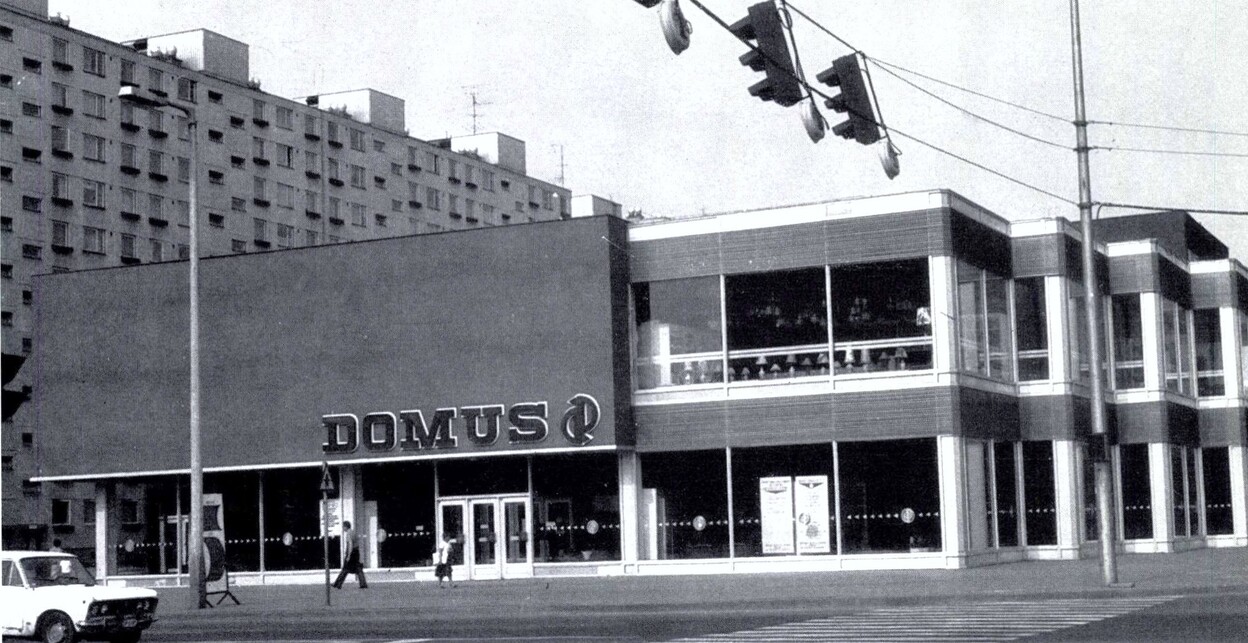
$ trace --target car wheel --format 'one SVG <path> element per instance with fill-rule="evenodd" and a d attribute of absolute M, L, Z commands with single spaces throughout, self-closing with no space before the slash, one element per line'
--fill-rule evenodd
<path fill-rule="evenodd" d="M 59 612 L 53 612 L 42 617 L 39 629 L 40 639 L 45 643 L 71 643 L 76 639 L 76 634 L 72 620 L 66 614 Z"/>

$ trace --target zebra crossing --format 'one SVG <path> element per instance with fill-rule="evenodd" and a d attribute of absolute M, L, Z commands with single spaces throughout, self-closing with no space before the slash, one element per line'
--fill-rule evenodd
<path fill-rule="evenodd" d="M 866 612 L 827 617 L 733 632 L 678 639 L 680 643 L 847 641 L 958 641 L 979 642 L 1012 641 L 1035 635 L 1057 631 L 1120 616 L 1174 600 L 1177 596 L 1132 598 L 1085 598 L 1021 601 L 1002 601 L 877 608 Z"/>

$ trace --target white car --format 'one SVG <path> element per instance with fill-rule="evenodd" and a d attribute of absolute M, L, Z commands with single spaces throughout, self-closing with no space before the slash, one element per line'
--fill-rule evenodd
<path fill-rule="evenodd" d="M 63 553 L 19 551 L 2 551 L 0 555 L 0 635 L 31 637 L 50 643 L 69 643 L 82 638 L 121 642 L 138 642 L 143 630 L 152 625 L 158 600 L 155 591 L 144 588 L 99 586 L 75 556 Z"/>

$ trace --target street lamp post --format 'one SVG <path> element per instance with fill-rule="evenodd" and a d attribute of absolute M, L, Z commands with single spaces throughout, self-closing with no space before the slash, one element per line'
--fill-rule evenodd
<path fill-rule="evenodd" d="M 124 86 L 119 89 L 118 100 L 149 108 L 171 108 L 182 112 L 187 118 L 190 143 L 189 210 L 188 215 L 189 237 L 189 344 L 190 378 L 189 413 L 190 421 L 190 501 L 188 559 L 189 580 L 193 591 L 193 610 L 207 606 L 206 588 L 203 564 L 203 471 L 201 455 L 200 415 L 199 328 L 199 317 L 197 195 L 198 155 L 196 114 L 194 108 L 175 103 L 134 86 Z"/>

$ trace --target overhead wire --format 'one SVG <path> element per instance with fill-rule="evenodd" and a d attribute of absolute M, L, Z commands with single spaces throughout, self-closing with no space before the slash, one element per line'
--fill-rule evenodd
<path fill-rule="evenodd" d="M 1166 130 L 1185 132 L 1244 137 L 1248 137 L 1248 132 L 1243 132 L 1198 128 L 1193 128 L 1147 124 L 1122 122 L 1099 120 L 1087 120 L 1088 125 L 1103 125 L 1136 128 Z"/>
<path fill-rule="evenodd" d="M 1248 153 L 1214 152 L 1209 152 L 1161 149 L 1112 146 L 1105 146 L 1093 145 L 1088 148 L 1089 150 L 1118 151 L 1161 154 L 1205 156 L 1237 158 L 1248 158 Z"/>
<path fill-rule="evenodd" d="M 1071 205 L 1076 205 L 1075 201 L 1008 175 L 907 133 L 892 126 L 888 130 L 928 148 L 1021 186 Z M 775 63 L 767 54 L 746 39 L 733 32 L 730 25 L 698 0 L 688 0 L 727 32 L 768 61 Z M 792 78 L 806 87 L 808 91 L 827 100 L 833 99 L 820 89 L 800 79 L 795 74 L 789 73 Z M 856 116 L 872 122 L 877 122 L 873 116 L 851 112 Z M 856 52 L 859 51 L 834 34 L 831 35 Z M 782 70 L 784 66 L 776 65 Z"/>
<path fill-rule="evenodd" d="M 1127 209 L 1163 211 L 1179 211 L 1183 212 L 1240 216 L 1248 216 L 1248 210 L 1241 210 L 1219 209 L 1164 206 L 1094 201 L 1093 203 L 1097 206 Z"/>

